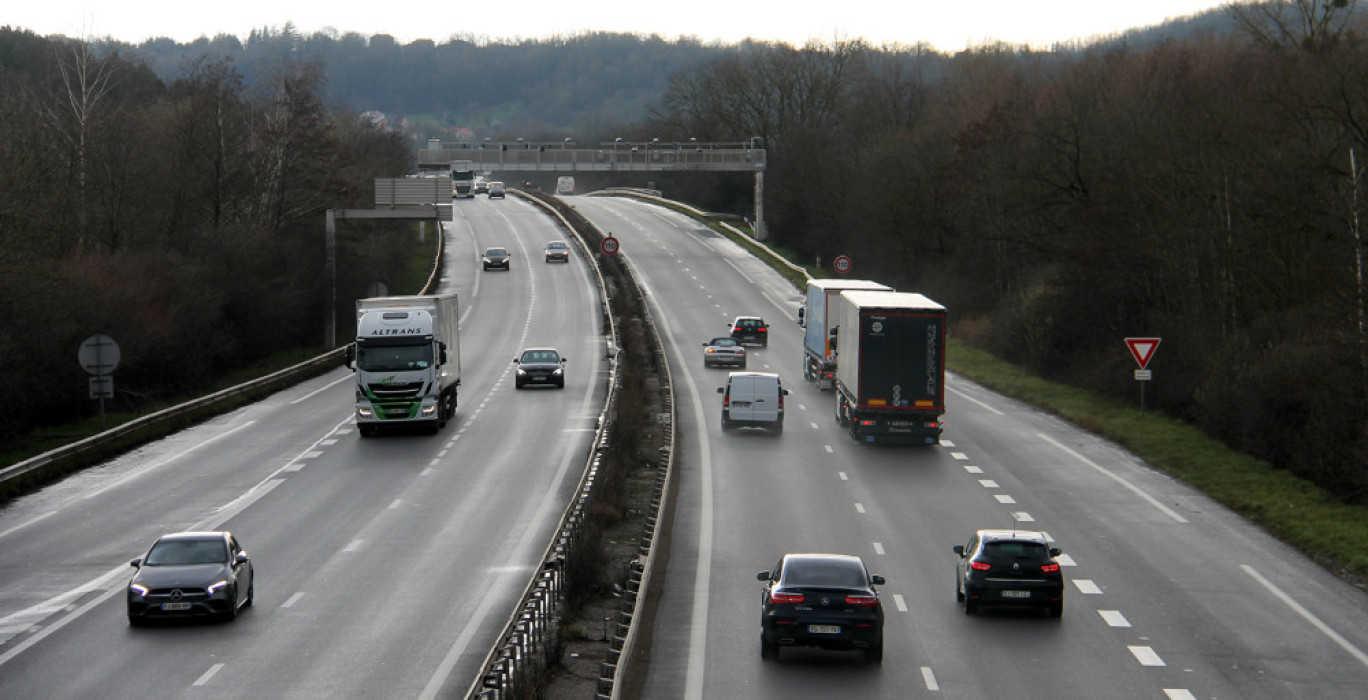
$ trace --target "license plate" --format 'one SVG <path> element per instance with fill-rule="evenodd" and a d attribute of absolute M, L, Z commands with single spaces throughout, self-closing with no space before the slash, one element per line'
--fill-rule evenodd
<path fill-rule="evenodd" d="M 546 381 L 546 377 L 541 377 L 533 376 L 535 377 L 531 377 L 532 381 Z"/>
<path fill-rule="evenodd" d="M 170 602 L 161 604 L 161 609 L 164 611 L 185 611 L 191 609 L 191 604 L 187 602 Z"/>
<path fill-rule="evenodd" d="M 834 625 L 818 625 L 814 624 L 808 626 L 808 632 L 814 634 L 839 634 L 841 630 L 840 626 Z"/>
<path fill-rule="evenodd" d="M 732 404 L 733 407 L 741 408 L 745 408 L 750 406 L 752 402 L 746 401 L 733 401 Z"/>
<path fill-rule="evenodd" d="M 1001 591 L 1001 596 L 1004 598 L 1030 598 L 1031 594 L 1030 591 L 1010 590 Z"/>

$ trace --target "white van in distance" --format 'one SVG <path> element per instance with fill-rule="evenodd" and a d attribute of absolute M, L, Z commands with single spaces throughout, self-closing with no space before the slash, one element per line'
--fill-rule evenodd
<path fill-rule="evenodd" d="M 783 388 L 778 373 L 750 372 L 731 372 L 728 376 L 726 385 L 717 389 L 718 393 L 723 395 L 721 425 L 724 432 L 734 428 L 748 426 L 769 428 L 776 435 L 783 432 L 784 398 L 789 392 Z"/>

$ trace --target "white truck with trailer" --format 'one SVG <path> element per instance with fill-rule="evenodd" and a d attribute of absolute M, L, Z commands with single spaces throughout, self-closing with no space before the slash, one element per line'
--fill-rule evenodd
<path fill-rule="evenodd" d="M 454 415 L 461 375 L 458 326 L 459 308 L 457 294 L 366 298 L 356 300 L 357 334 L 355 345 L 348 349 L 346 364 L 356 372 L 356 422 L 361 436 L 368 437 L 387 427 L 424 427 L 435 433 Z"/>
<path fill-rule="evenodd" d="M 805 380 L 816 381 L 820 390 L 826 391 L 834 388 L 836 363 L 834 350 L 830 342 L 830 330 L 835 324 L 834 306 L 836 299 L 843 290 L 894 291 L 891 287 L 869 280 L 823 279 L 809 279 L 807 285 L 804 306 L 799 309 L 798 324 L 805 328 L 804 341 L 803 376 Z"/>
<path fill-rule="evenodd" d="M 946 325 L 946 307 L 920 294 L 873 291 L 844 291 L 838 296 L 832 341 L 838 355 L 835 377 L 837 423 L 855 439 L 862 442 L 937 444 L 943 429 Z"/>

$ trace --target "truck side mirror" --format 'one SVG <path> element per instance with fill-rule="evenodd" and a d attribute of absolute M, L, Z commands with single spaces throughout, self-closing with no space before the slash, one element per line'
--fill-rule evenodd
<path fill-rule="evenodd" d="M 828 337 L 830 349 L 834 352 L 837 350 L 838 344 L 839 327 L 831 329 Z"/>
<path fill-rule="evenodd" d="M 353 364 L 355 359 L 355 344 L 348 344 L 344 350 L 343 365 L 349 368 L 353 368 Z"/>
<path fill-rule="evenodd" d="M 797 324 L 801 327 L 805 327 L 805 307 L 799 307 L 797 314 Z"/>
<path fill-rule="evenodd" d="M 444 366 L 447 362 L 447 345 L 443 342 L 439 342 L 439 364 Z"/>

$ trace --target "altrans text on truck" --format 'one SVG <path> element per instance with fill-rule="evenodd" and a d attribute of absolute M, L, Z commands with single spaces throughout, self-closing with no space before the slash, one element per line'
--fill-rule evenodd
<path fill-rule="evenodd" d="M 461 374 L 460 365 L 457 294 L 383 297 L 357 300 L 357 338 L 354 346 L 348 349 L 346 364 L 356 372 L 356 422 L 361 436 L 371 436 L 384 427 L 421 427 L 436 433 L 454 414 Z"/>
<path fill-rule="evenodd" d="M 837 357 L 835 378 L 837 422 L 856 440 L 867 442 L 937 444 L 943 428 L 946 318 L 945 307 L 920 294 L 872 291 L 842 291 L 837 301 L 834 335 Z"/>
<path fill-rule="evenodd" d="M 807 284 L 807 290 L 804 305 L 799 311 L 798 325 L 805 327 L 804 343 L 803 374 L 804 379 L 817 382 L 819 389 L 826 391 L 834 388 L 836 363 L 834 350 L 829 341 L 830 331 L 836 322 L 834 311 L 836 297 L 845 290 L 894 291 L 890 287 L 870 280 L 810 279 Z"/>

